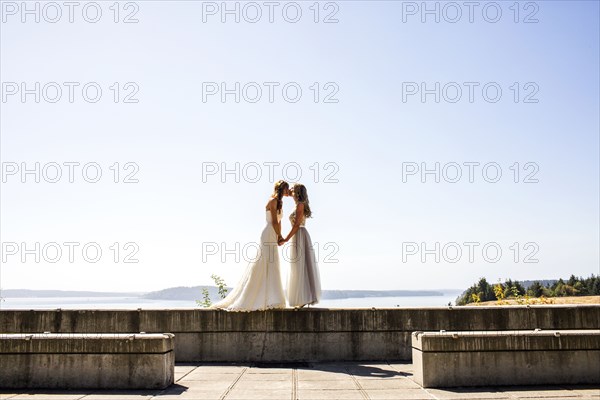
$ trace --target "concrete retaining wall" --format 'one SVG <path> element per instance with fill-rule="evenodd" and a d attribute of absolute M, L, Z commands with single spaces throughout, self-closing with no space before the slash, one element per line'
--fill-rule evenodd
<path fill-rule="evenodd" d="M 533 331 L 522 331 L 427 332 L 416 332 L 412 334 L 413 354 L 414 380 L 424 387 L 490 386 L 503 385 L 567 384 L 600 384 L 600 330 L 587 330 Z"/>
<path fill-rule="evenodd" d="M 201 309 L 143 310 L 0 310 L 0 332 L 10 333 L 69 332 L 96 332 L 119 333 L 142 332 L 155 333 L 170 332 L 175 334 L 175 357 L 178 362 L 195 361 L 289 361 L 412 360 L 411 333 L 415 331 L 461 330 L 570 329 L 598 329 L 600 325 L 600 305 L 550 305 L 546 306 L 516 306 L 368 309 L 322 309 L 316 308 L 296 310 L 291 309 L 244 313 Z"/>

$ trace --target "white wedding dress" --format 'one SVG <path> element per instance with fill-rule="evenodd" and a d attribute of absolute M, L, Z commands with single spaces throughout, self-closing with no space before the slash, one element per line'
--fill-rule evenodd
<path fill-rule="evenodd" d="M 288 302 L 291 307 L 300 307 L 304 305 L 318 303 L 321 297 L 321 285 L 319 271 L 312 242 L 309 234 L 305 227 L 306 217 L 300 224 L 299 229 L 291 239 L 290 254 L 290 273 L 288 277 L 287 288 Z M 295 210 L 290 216 L 290 220 L 293 226 L 296 215 Z"/>
<path fill-rule="evenodd" d="M 281 279 L 277 235 L 272 225 L 271 211 L 266 210 L 266 225 L 262 232 L 260 245 L 256 260 L 248 265 L 241 279 L 231 292 L 222 300 L 212 305 L 211 308 L 217 308 L 232 311 L 245 311 L 262 310 L 286 307 L 284 292 Z M 281 209 L 276 217 L 281 221 Z"/>

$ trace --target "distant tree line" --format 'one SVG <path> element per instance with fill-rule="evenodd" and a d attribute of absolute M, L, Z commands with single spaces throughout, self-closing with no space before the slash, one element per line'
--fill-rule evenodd
<path fill-rule="evenodd" d="M 456 305 L 463 305 L 488 301 L 504 301 L 505 299 L 512 298 L 520 299 L 524 297 L 529 298 L 542 298 L 572 296 L 581 296 L 600 295 L 600 277 L 593 274 L 589 278 L 576 277 L 573 275 L 566 281 L 559 279 L 550 283 L 543 284 L 539 281 L 534 281 L 526 287 L 521 282 L 508 279 L 503 283 L 491 284 L 484 278 L 480 278 L 479 282 L 470 287 L 457 298 Z"/>

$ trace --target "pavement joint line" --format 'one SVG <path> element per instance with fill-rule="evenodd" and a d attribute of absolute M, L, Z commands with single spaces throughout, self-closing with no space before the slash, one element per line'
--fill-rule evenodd
<path fill-rule="evenodd" d="M 298 373 L 297 368 L 293 368 L 292 371 L 292 400 L 298 400 L 297 388 L 298 384 Z"/>
<path fill-rule="evenodd" d="M 435 400 L 442 400 L 445 398 L 439 397 L 437 396 L 427 390 L 428 389 L 423 388 L 425 392 Z"/>
<path fill-rule="evenodd" d="M 170 388 L 166 388 L 162 390 L 157 394 L 153 395 L 148 399 L 151 400 L 157 398 L 157 396 L 160 396 Z M 176 383 L 182 379 L 190 373 L 195 370 L 199 368 L 200 365 L 196 365 L 195 368 L 190 371 L 182 377 L 176 382 L 173 383 Z"/>
<path fill-rule="evenodd" d="M 224 400 L 237 383 L 242 377 L 246 372 L 248 369 L 248 367 L 245 367 L 238 376 L 220 397 L 220 400 Z"/>
<path fill-rule="evenodd" d="M 429 390 L 425 388 L 422 387 L 420 388 L 435 400 L 439 400 L 442 399 L 438 397 L 433 394 L 434 393 L 429 392 Z"/>
<path fill-rule="evenodd" d="M 179 382 L 180 381 L 187 376 L 192 372 L 199 368 L 199 365 L 196 365 L 195 368 L 194 368 L 189 371 L 184 375 L 177 380 L 176 382 Z"/>
<path fill-rule="evenodd" d="M 365 390 L 362 387 L 356 378 L 350 371 L 348 367 L 345 367 L 345 370 L 347 373 L 352 379 L 357 387 L 359 392 L 364 399 L 367 400 L 371 400 L 369 396 Z"/>
<path fill-rule="evenodd" d="M 401 371 L 390 364 L 389 360 L 384 360 L 384 362 L 386 362 L 392 369 L 400 374 L 402 378 L 406 378 L 408 379 L 407 373 L 403 371 Z"/>
<path fill-rule="evenodd" d="M 386 362 L 392 369 L 401 374 L 400 380 L 401 379 L 408 379 L 413 382 L 415 381 L 405 375 L 405 373 L 399 370 L 392 366 L 390 362 L 387 359 Z M 438 397 L 431 393 L 425 388 L 420 385 L 418 385 L 420 390 L 423 391 L 433 398 L 435 400 L 440 400 Z"/>

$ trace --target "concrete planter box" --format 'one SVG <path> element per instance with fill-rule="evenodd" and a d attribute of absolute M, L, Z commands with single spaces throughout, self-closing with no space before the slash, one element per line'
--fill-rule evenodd
<path fill-rule="evenodd" d="M 570 384 L 600 384 L 600 329 L 589 330 L 535 330 L 495 331 L 413 332 L 412 337 L 412 353 L 414 369 L 414 380 L 424 387 L 490 386 L 501 385 Z"/>
<path fill-rule="evenodd" d="M 29 388 L 85 389 L 149 389 L 166 388 L 174 382 L 174 334 L 54 334 L 0 334 L 0 388 L 22 389 Z"/>

